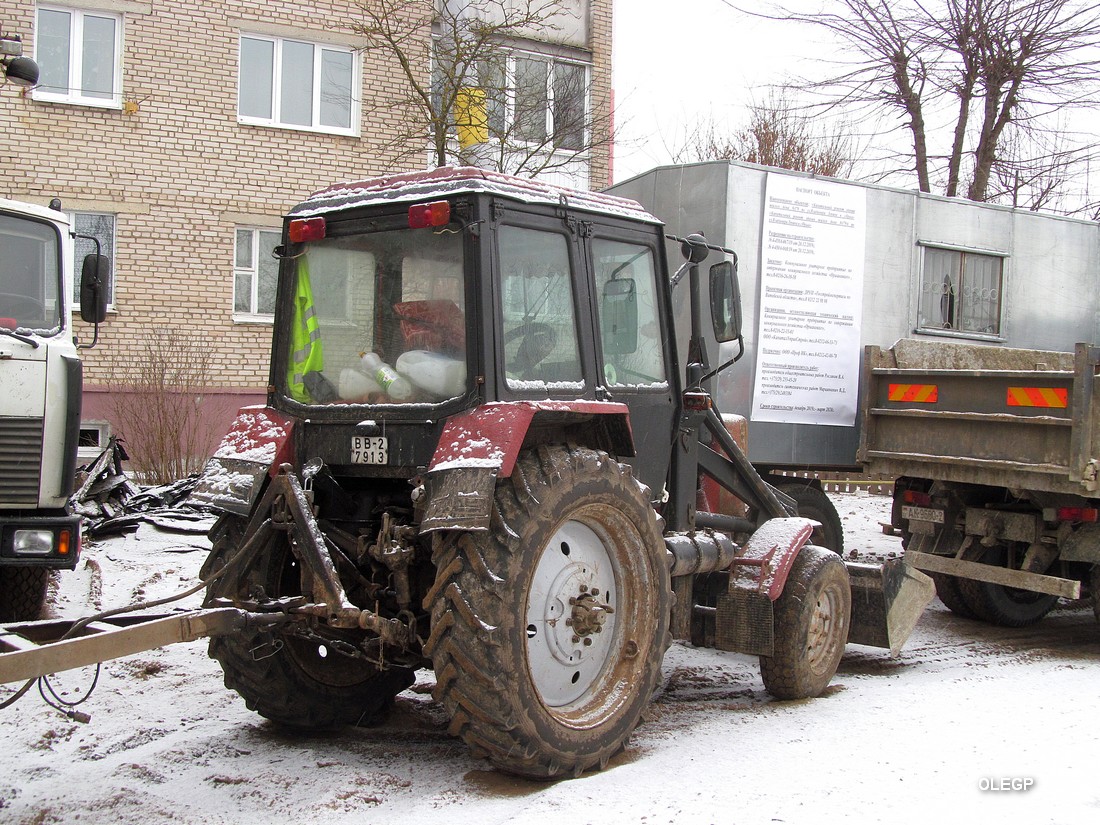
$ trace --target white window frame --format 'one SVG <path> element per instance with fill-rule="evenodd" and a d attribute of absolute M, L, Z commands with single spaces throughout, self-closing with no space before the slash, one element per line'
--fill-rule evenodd
<path fill-rule="evenodd" d="M 260 242 L 260 233 L 273 233 L 276 237 L 276 244 L 281 243 L 281 231 L 279 227 L 238 225 L 234 229 L 233 260 L 233 322 L 272 323 L 274 318 L 274 309 L 269 313 L 258 311 L 259 275 L 259 265 L 262 253 Z M 236 258 L 237 235 L 241 232 L 249 232 L 251 243 L 251 266 L 247 267 L 238 266 Z M 249 311 L 237 310 L 237 284 L 240 276 L 247 276 L 250 280 Z"/>
<path fill-rule="evenodd" d="M 82 216 L 105 217 L 111 218 L 111 235 L 109 247 L 101 252 L 109 258 L 107 285 L 108 311 L 114 311 L 114 300 L 116 288 L 116 270 L 118 219 L 117 213 L 89 210 L 76 210 L 68 213 L 72 232 L 76 233 L 80 231 L 77 227 L 77 217 Z M 74 291 L 72 309 L 73 313 L 80 314 L 80 283 L 83 260 L 86 255 L 95 251 L 95 243 L 79 238 L 74 238 L 73 248 L 74 266 Z M 82 244 L 87 244 L 87 248 L 82 248 Z"/>
<path fill-rule="evenodd" d="M 328 134 L 344 135 L 358 137 L 360 133 L 362 69 L 358 53 L 350 47 L 313 41 L 304 38 L 267 35 L 249 31 L 241 31 L 238 38 L 238 67 L 237 110 L 238 122 L 243 124 Z M 284 122 L 281 117 L 282 55 L 284 44 L 289 42 L 311 46 L 314 50 L 314 76 L 311 94 L 311 125 Z M 242 95 L 241 85 L 242 75 L 242 51 L 245 38 L 273 43 L 271 105 L 272 116 L 268 119 L 241 113 Z M 320 124 L 321 97 L 320 92 L 322 58 L 325 52 L 350 55 L 352 69 L 349 93 L 351 107 L 349 128 Z"/>
<path fill-rule="evenodd" d="M 65 92 L 50 91 L 47 87 L 38 86 L 33 89 L 32 96 L 35 101 L 66 103 L 92 107 L 122 109 L 122 63 L 124 28 L 123 15 L 102 10 L 43 3 L 37 6 L 35 18 L 35 58 L 41 66 L 43 59 L 38 49 L 41 42 L 39 19 L 39 11 L 52 11 L 70 14 L 69 41 L 69 66 L 68 87 Z M 83 63 L 83 34 L 86 17 L 110 19 L 115 25 L 112 84 L 112 92 L 109 98 L 86 96 L 81 92 Z"/>
<path fill-rule="evenodd" d="M 920 286 L 918 292 L 918 321 L 915 333 L 978 340 L 1004 341 L 1005 308 L 1004 298 L 1009 266 L 1009 256 L 1006 252 L 961 247 L 945 244 L 920 242 Z M 959 283 L 952 285 L 963 294 L 952 293 L 954 312 L 951 319 L 954 323 L 949 326 L 940 324 L 943 320 L 939 304 L 943 296 L 934 293 L 938 282 L 933 282 L 928 271 L 930 253 L 946 253 L 959 256 Z M 973 290 L 977 288 L 968 283 L 966 262 L 967 258 L 986 259 L 1000 264 L 995 288 L 989 287 L 979 290 L 991 294 L 974 296 Z M 965 317 L 964 308 L 971 302 L 995 301 L 996 329 L 991 331 L 958 328 L 958 322 Z M 930 323 L 929 319 L 938 314 L 940 318 Z"/>

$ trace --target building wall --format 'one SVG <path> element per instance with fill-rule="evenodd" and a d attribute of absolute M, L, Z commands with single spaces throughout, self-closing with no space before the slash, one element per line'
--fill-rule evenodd
<path fill-rule="evenodd" d="M 123 13 L 122 109 L 100 108 L 41 101 L 10 86 L 0 89 L 1 196 L 43 204 L 59 196 L 66 211 L 108 212 L 117 215 L 113 310 L 94 350 L 85 350 L 85 419 L 112 419 L 106 387 L 120 368 L 141 358 L 150 328 L 168 326 L 187 331 L 210 348 L 211 383 L 206 394 L 211 447 L 238 403 L 262 399 L 267 384 L 271 324 L 233 321 L 233 273 L 235 230 L 238 226 L 280 226 L 280 216 L 304 196 L 335 181 L 406 170 L 386 144 L 403 129 L 400 110 L 388 104 L 401 75 L 394 59 L 378 52 L 356 52 L 363 68 L 360 134 L 354 137 L 240 124 L 237 117 L 238 45 L 242 30 L 352 46 L 361 45 L 351 27 L 357 13 L 355 0 L 220 0 L 177 0 L 169 4 L 132 0 L 83 0 L 72 7 Z M 610 98 L 611 0 L 591 0 L 592 105 L 607 106 Z M 34 55 L 35 3 L 30 0 L 8 0 L 2 20 L 6 32 L 21 34 L 27 55 Z M 593 151 L 591 181 L 608 181 L 608 150 Z M 90 341 L 92 330 L 77 322 L 80 340 Z"/>

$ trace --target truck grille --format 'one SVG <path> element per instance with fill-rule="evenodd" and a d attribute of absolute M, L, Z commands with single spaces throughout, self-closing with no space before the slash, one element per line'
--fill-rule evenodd
<path fill-rule="evenodd" d="M 42 453 L 43 418 L 0 418 L 0 506 L 36 506 L 38 502 Z"/>

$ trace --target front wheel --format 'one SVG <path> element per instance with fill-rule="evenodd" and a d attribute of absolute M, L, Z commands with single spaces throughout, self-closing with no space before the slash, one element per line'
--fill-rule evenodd
<path fill-rule="evenodd" d="M 774 640 L 773 656 L 760 656 L 761 675 L 767 692 L 780 699 L 800 699 L 818 696 L 828 686 L 839 664 L 848 636 L 851 612 L 851 589 L 847 570 L 836 553 L 807 544 L 799 553 L 790 571 L 785 588 L 774 604 Z"/>
<path fill-rule="evenodd" d="M 435 698 L 450 712 L 452 732 L 462 737 L 475 755 L 485 757 L 502 770 L 534 778 L 553 778 L 605 766 L 608 759 L 623 747 L 657 686 L 664 650 L 669 646 L 670 583 L 660 526 L 645 489 L 634 480 L 630 469 L 601 452 L 565 446 L 530 450 L 521 455 L 510 477 L 498 483 L 490 531 L 440 535 L 433 556 L 439 576 L 424 605 L 432 612 L 432 632 L 425 651 L 432 658 L 437 680 Z"/>
<path fill-rule="evenodd" d="M 0 570 L 0 621 L 32 621 L 38 619 L 45 603 L 50 569 L 43 567 L 3 566 Z"/>

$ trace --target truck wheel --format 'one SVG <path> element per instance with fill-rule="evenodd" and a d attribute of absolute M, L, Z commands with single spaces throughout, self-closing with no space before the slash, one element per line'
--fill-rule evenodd
<path fill-rule="evenodd" d="M 1091 569 L 1089 583 L 1090 590 L 1093 601 L 1093 610 L 1097 621 L 1100 622 L 1100 564 L 1094 564 Z"/>
<path fill-rule="evenodd" d="M 38 619 L 45 602 L 50 569 L 44 567 L 0 566 L 0 621 L 32 621 Z"/>
<path fill-rule="evenodd" d="M 225 686 L 241 694 L 248 708 L 285 727 L 303 732 L 328 729 L 351 724 L 367 724 L 390 708 L 396 695 L 414 682 L 414 672 L 408 668 L 379 669 L 368 662 L 339 652 L 337 645 L 343 640 L 355 647 L 358 637 L 324 628 L 323 633 L 336 644 L 296 636 L 289 632 L 264 633 L 248 631 L 211 639 L 208 654 L 222 665 Z M 278 534 L 257 560 L 247 578 L 243 594 L 234 592 L 227 581 L 217 580 L 207 590 L 206 604 L 219 597 L 230 599 L 248 595 L 248 590 L 261 586 L 268 597 L 276 598 L 301 594 L 298 563 L 284 536 Z M 246 524 L 235 516 L 224 517 L 212 530 L 213 548 L 202 572 L 204 578 L 221 567 L 237 549 Z"/>
<path fill-rule="evenodd" d="M 601 767 L 626 744 L 659 681 L 662 657 L 670 642 L 671 589 L 661 525 L 649 502 L 648 490 L 634 480 L 630 469 L 603 453 L 580 447 L 542 447 L 522 453 L 510 477 L 498 482 L 490 531 L 440 535 L 433 552 L 438 578 L 424 604 L 432 613 L 432 631 L 424 651 L 432 658 L 437 680 L 434 696 L 451 714 L 451 731 L 501 770 L 532 778 L 553 778 Z"/>
<path fill-rule="evenodd" d="M 963 618 L 972 619 L 978 618 L 961 591 L 961 582 L 958 577 L 946 574 L 928 572 L 935 585 L 937 595 L 943 604 L 953 613 Z"/>
<path fill-rule="evenodd" d="M 800 699 L 818 696 L 828 686 L 839 664 L 848 636 L 851 611 L 851 589 L 846 567 L 835 553 L 808 544 L 798 553 L 782 593 L 774 605 L 774 641 L 773 656 L 760 656 L 761 675 L 767 692 L 780 699 Z"/>
<path fill-rule="evenodd" d="M 959 579 L 959 589 L 965 603 L 973 611 L 975 618 L 996 625 L 1006 627 L 1023 627 L 1037 623 L 1058 604 L 1057 596 L 1012 588 L 996 584 L 968 579 Z M 999 567 L 1008 567 L 1008 554 L 1004 546 L 995 546 L 986 550 L 977 561 Z"/>
<path fill-rule="evenodd" d="M 843 554 L 844 544 L 844 537 L 841 519 L 832 502 L 824 491 L 817 487 L 803 483 L 786 483 L 779 486 L 780 490 L 794 499 L 797 505 L 799 516 L 819 522 L 822 526 L 815 529 L 812 538 L 814 545 L 825 548 L 839 554 Z"/>

